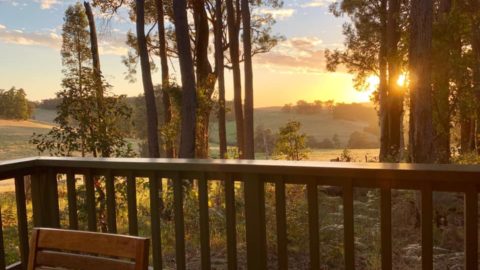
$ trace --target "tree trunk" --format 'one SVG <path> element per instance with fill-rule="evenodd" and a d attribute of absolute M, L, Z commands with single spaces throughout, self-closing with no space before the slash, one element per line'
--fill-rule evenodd
<path fill-rule="evenodd" d="M 97 119 L 99 127 L 101 134 L 98 134 L 100 138 L 100 145 L 108 145 L 108 142 L 103 142 L 106 137 L 106 128 L 104 123 L 105 119 L 105 115 L 103 103 L 104 103 L 104 91 L 103 87 L 100 61 L 96 28 L 95 22 L 91 6 L 90 6 L 89 2 L 85 1 L 84 5 L 87 17 L 89 23 L 91 50 L 93 66 L 93 77 L 95 82 L 97 105 Z M 109 150 L 102 147 L 101 152 L 102 157 L 109 157 L 111 154 Z"/>
<path fill-rule="evenodd" d="M 215 5 L 215 22 L 214 29 L 215 49 L 216 71 L 218 82 L 219 100 L 218 121 L 220 154 L 220 158 L 224 159 L 226 157 L 227 147 L 226 131 L 225 106 L 225 89 L 224 66 L 223 41 L 223 23 L 222 4 L 222 0 L 216 0 Z"/>
<path fill-rule="evenodd" d="M 233 4 L 233 0 L 226 0 L 227 14 L 228 33 L 230 46 L 229 48 L 233 74 L 234 92 L 234 106 L 236 125 L 236 134 L 237 144 L 240 154 L 240 158 L 244 158 L 245 153 L 244 140 L 244 121 L 242 101 L 241 84 L 241 79 L 239 59 L 239 29 L 237 21 L 236 22 L 237 18 Z M 237 8 L 236 13 L 240 12 L 237 3 Z"/>
<path fill-rule="evenodd" d="M 430 163 L 434 161 L 433 155 L 434 151 L 433 138 L 434 136 L 432 118 L 432 95 L 431 72 L 432 40 L 433 5 L 432 0 L 412 0 L 411 9 L 410 42 L 409 53 L 410 75 L 410 100 L 411 104 L 410 141 L 411 146 L 410 161 L 416 163 Z"/>
<path fill-rule="evenodd" d="M 389 138 L 388 142 L 389 142 L 388 152 L 392 161 L 399 162 L 402 157 L 402 151 L 401 147 L 403 144 L 401 135 L 403 131 L 402 128 L 404 92 L 397 82 L 401 72 L 401 60 L 398 51 L 398 44 L 400 40 L 399 18 L 401 0 L 389 0 L 388 9 L 387 38 L 387 51 L 388 73 L 388 94 L 389 110 L 388 114 Z"/>
<path fill-rule="evenodd" d="M 248 0 L 241 0 L 242 9 L 243 34 L 244 60 L 244 66 L 245 94 L 245 101 L 244 106 L 245 120 L 245 159 L 255 159 L 254 142 L 254 113 L 253 80 L 252 62 L 251 33 L 251 21 L 249 4 Z"/>
<path fill-rule="evenodd" d="M 381 17 L 381 41 L 379 55 L 379 66 L 380 70 L 379 73 L 380 79 L 379 88 L 379 107 L 380 141 L 380 151 L 379 158 L 380 162 L 385 162 L 389 160 L 389 137 L 388 133 L 389 129 L 388 119 L 388 102 L 387 79 L 387 0 L 381 0 L 381 9 L 380 13 Z"/>
<path fill-rule="evenodd" d="M 476 97 L 477 104 L 480 104 L 480 13 L 480 0 L 471 0 L 471 14 L 472 36 L 472 51 L 474 59 L 473 70 L 473 78 L 474 90 Z M 477 131 L 476 138 L 480 138 L 480 129 L 478 129 L 478 126 L 480 126 L 480 106 L 478 106 L 477 113 Z M 477 142 L 476 145 L 480 145 L 480 142 Z M 480 152 L 480 148 L 476 150 Z"/>
<path fill-rule="evenodd" d="M 442 37 L 438 42 L 438 47 L 433 50 L 435 55 L 434 59 L 433 68 L 435 70 L 433 78 L 433 105 L 433 119 L 435 136 L 434 143 L 436 146 L 435 160 L 439 163 L 448 163 L 450 159 L 450 75 L 450 51 L 451 43 L 450 39 L 445 37 L 451 33 L 442 33 Z M 435 26 L 439 29 L 448 29 L 449 14 L 451 9 L 451 0 L 441 0 Z"/>
<path fill-rule="evenodd" d="M 138 45 L 138 50 L 140 59 L 142 75 L 142 79 L 145 97 L 147 114 L 147 126 L 148 142 L 149 156 L 152 158 L 159 158 L 158 126 L 157 111 L 155 100 L 154 90 L 152 81 L 151 72 L 144 27 L 145 27 L 144 8 L 144 0 L 136 0 L 136 25 Z"/>
<path fill-rule="evenodd" d="M 193 15 L 195 24 L 195 49 L 196 69 L 198 105 L 197 114 L 197 143 L 196 156 L 200 158 L 208 158 L 209 142 L 209 117 L 212 109 L 211 98 L 214 91 L 215 82 L 216 78 L 208 58 L 209 36 L 210 31 L 208 23 L 208 19 L 205 7 L 205 0 L 197 0 L 192 2 L 194 13 Z"/>
<path fill-rule="evenodd" d="M 179 158 L 194 158 L 195 154 L 196 118 L 197 100 L 195 78 L 193 62 L 191 51 L 187 14 L 187 6 L 185 0 L 175 0 L 173 3 L 173 8 L 175 28 L 177 46 L 179 57 L 179 61 L 182 80 L 182 105 L 181 112 L 182 116 L 180 145 L 179 154 Z"/>
<path fill-rule="evenodd" d="M 159 53 L 161 62 L 162 80 L 162 100 L 164 111 L 164 120 L 163 122 L 164 126 L 168 126 L 172 119 L 171 104 L 169 95 L 166 89 L 168 89 L 170 85 L 169 82 L 169 71 L 167 55 L 166 46 L 165 30 L 164 21 L 164 7 L 163 0 L 155 0 L 157 20 L 158 24 L 159 48 Z M 173 158 L 174 154 L 173 147 L 169 140 L 165 140 L 165 144 L 166 158 Z"/>

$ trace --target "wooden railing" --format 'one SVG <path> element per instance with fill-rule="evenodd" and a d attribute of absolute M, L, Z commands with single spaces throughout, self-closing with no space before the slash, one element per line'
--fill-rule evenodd
<path fill-rule="evenodd" d="M 247 265 L 248 269 L 267 269 L 267 249 L 265 211 L 265 183 L 273 183 L 275 187 L 276 242 L 279 269 L 288 269 L 286 201 L 285 184 L 306 185 L 308 208 L 309 257 L 310 269 L 320 269 L 319 215 L 318 187 L 322 185 L 341 187 L 343 199 L 344 260 L 346 269 L 355 269 L 354 212 L 354 188 L 374 188 L 380 191 L 381 269 L 392 269 L 392 204 L 391 193 L 393 189 L 415 190 L 421 192 L 421 269 L 433 269 L 433 212 L 432 191 L 461 192 L 465 194 L 465 269 L 478 269 L 478 186 L 480 182 L 480 166 L 437 165 L 329 163 L 307 162 L 257 161 L 134 159 L 46 158 L 42 157 L 0 163 L 0 179 L 15 178 L 15 184 L 19 245 L 21 261 L 9 269 L 20 269 L 26 265 L 28 254 L 28 231 L 24 176 L 31 176 L 31 190 L 34 226 L 60 227 L 57 175 L 66 174 L 68 205 L 68 224 L 71 229 L 78 229 L 77 205 L 74 175 L 85 175 L 85 180 L 88 230 L 97 231 L 94 178 L 103 176 L 106 182 L 106 200 L 108 232 L 117 233 L 116 222 L 114 176 L 123 176 L 127 178 L 128 223 L 129 233 L 135 236 L 138 232 L 135 181 L 137 177 L 148 178 L 150 192 L 152 255 L 153 269 L 162 269 L 162 249 L 160 215 L 159 179 L 168 178 L 173 183 L 176 269 L 186 269 L 185 232 L 183 194 L 184 180 L 197 180 L 199 213 L 201 269 L 210 269 L 211 264 L 207 183 L 211 180 L 223 181 L 225 190 L 226 228 L 228 269 L 238 269 L 234 187 L 235 180 L 243 183 L 245 206 Z M 5 256 L 0 225 L 0 269 L 5 269 Z"/>

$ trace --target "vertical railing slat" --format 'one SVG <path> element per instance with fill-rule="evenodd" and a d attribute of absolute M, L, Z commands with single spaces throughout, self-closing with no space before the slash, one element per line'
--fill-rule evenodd
<path fill-rule="evenodd" d="M 84 176 L 84 179 L 86 191 L 86 195 L 87 221 L 87 226 L 89 231 L 97 231 L 96 211 L 95 194 L 95 184 L 94 182 L 95 180 L 91 170 L 87 170 L 87 171 Z"/>
<path fill-rule="evenodd" d="M 36 168 L 35 173 L 31 175 L 31 187 L 33 215 L 34 227 L 42 227 L 59 228 L 59 214 L 58 193 L 56 175 L 53 171 L 53 169 L 40 168 Z"/>
<path fill-rule="evenodd" d="M 54 168 L 49 168 L 48 171 L 48 183 L 49 195 L 47 198 L 48 202 L 49 201 L 52 208 L 52 227 L 59 228 L 60 228 L 60 217 L 59 206 L 58 189 L 57 174 Z"/>
<path fill-rule="evenodd" d="M 129 234 L 132 235 L 138 235 L 138 229 L 137 206 L 136 185 L 136 181 L 135 177 L 132 172 L 129 172 L 128 176 L 127 177 L 127 200 L 128 214 L 129 230 Z"/>
<path fill-rule="evenodd" d="M 0 206 L 0 269 L 4 269 L 6 268 L 5 251 L 3 236 L 3 228 L 2 219 L 1 208 L 1 204 Z"/>
<path fill-rule="evenodd" d="M 343 187 L 343 198 L 344 220 L 344 242 L 345 264 L 345 269 L 350 270 L 355 269 L 354 252 L 354 208 L 353 203 L 354 195 L 353 191 L 352 180 L 348 180 Z"/>
<path fill-rule="evenodd" d="M 248 269 L 266 269 L 267 265 L 266 260 L 267 255 L 266 248 L 266 233 L 265 210 L 265 193 L 264 182 L 259 175 L 253 174 L 244 174 L 245 186 L 244 185 L 245 205 L 246 235 L 247 251 L 247 263 Z"/>
<path fill-rule="evenodd" d="M 26 201 L 24 179 L 24 175 L 17 175 L 15 178 L 15 192 L 16 196 L 17 216 L 17 221 L 19 237 L 19 248 L 21 259 L 22 265 L 26 266 L 28 261 L 29 242 L 28 239 L 28 226 L 26 206 Z"/>
<path fill-rule="evenodd" d="M 201 253 L 201 261 L 202 269 L 211 269 L 210 254 L 210 237 L 209 218 L 208 195 L 208 181 L 203 173 L 201 177 L 198 181 L 199 202 L 200 222 L 200 231 Z"/>
<path fill-rule="evenodd" d="M 476 185 L 471 185 L 465 195 L 465 250 L 466 254 L 465 261 L 465 269 L 472 270 L 478 270 L 478 193 Z"/>
<path fill-rule="evenodd" d="M 285 182 L 284 178 L 277 180 L 275 187 L 275 197 L 276 213 L 277 235 L 278 268 L 281 270 L 285 270 L 288 269 L 287 237 L 286 214 Z"/>
<path fill-rule="evenodd" d="M 73 230 L 78 230 L 78 217 L 77 213 L 78 209 L 77 202 L 76 181 L 74 172 L 70 169 L 67 173 L 67 196 L 68 200 L 69 218 L 69 228 Z"/>
<path fill-rule="evenodd" d="M 422 270 L 429 270 L 433 269 L 433 210 L 432 189 L 430 183 L 426 183 L 421 192 L 421 216 L 422 238 L 421 242 L 422 244 Z"/>
<path fill-rule="evenodd" d="M 310 269 L 320 269 L 319 246 L 319 227 L 318 204 L 318 192 L 317 185 L 315 179 L 311 179 L 307 185 L 307 191 L 308 213 L 309 237 L 309 243 Z"/>
<path fill-rule="evenodd" d="M 158 178 L 158 174 L 156 172 L 152 172 L 149 176 L 149 182 L 151 219 L 152 250 L 153 266 L 154 270 L 158 270 L 162 269 L 162 253 L 161 234 L 161 230 L 160 209 L 160 199 L 159 194 L 160 188 L 159 181 L 162 180 Z"/>
<path fill-rule="evenodd" d="M 106 196 L 107 218 L 107 222 L 108 232 L 111 233 L 117 233 L 116 209 L 115 184 L 115 176 L 113 175 L 111 170 L 108 170 L 105 176 L 106 186 Z"/>
<path fill-rule="evenodd" d="M 185 246 L 185 228 L 184 223 L 183 200 L 183 180 L 178 173 L 173 179 L 174 195 L 174 211 L 175 229 L 175 233 L 176 265 L 176 269 L 182 270 L 186 269 Z"/>
<path fill-rule="evenodd" d="M 229 270 L 237 269 L 237 250 L 236 227 L 236 214 L 234 182 L 233 176 L 229 174 L 224 176 L 225 186 L 226 214 L 226 226 L 227 248 L 227 262 Z"/>
<path fill-rule="evenodd" d="M 392 248 L 391 211 L 391 189 L 388 181 L 388 184 L 382 182 L 381 193 L 380 205 L 381 233 L 381 251 L 382 269 L 385 270 L 392 269 Z"/>

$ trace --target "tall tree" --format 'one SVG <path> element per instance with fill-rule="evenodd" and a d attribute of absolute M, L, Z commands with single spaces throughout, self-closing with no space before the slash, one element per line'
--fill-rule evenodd
<path fill-rule="evenodd" d="M 162 88 L 163 90 L 161 94 L 164 112 L 164 120 L 163 122 L 164 126 L 168 126 L 172 120 L 172 111 L 170 98 L 167 90 L 170 86 L 169 77 L 169 69 L 167 56 L 165 28 L 164 4 L 164 0 L 155 0 L 156 11 L 157 19 L 157 23 L 159 42 L 159 54 L 161 63 L 162 83 Z M 166 141 L 165 145 L 166 157 L 169 158 L 174 158 L 174 150 L 172 144 Z"/>
<path fill-rule="evenodd" d="M 195 38 L 195 45 L 194 49 L 195 59 L 197 86 L 197 116 L 196 139 L 196 156 L 200 158 L 208 158 L 209 142 L 209 119 L 213 104 L 212 99 L 216 79 L 216 75 L 213 71 L 209 59 L 209 51 L 210 31 L 208 17 L 206 9 L 207 5 L 205 0 L 197 0 L 192 2 L 193 15 L 195 30 L 194 34 Z"/>
<path fill-rule="evenodd" d="M 93 71 L 91 51 L 89 47 L 89 25 L 84 7 L 78 3 L 66 9 L 62 37 L 62 47 L 61 51 L 64 77 L 62 84 L 63 90 L 57 93 L 57 98 L 61 101 L 57 108 L 58 110 L 55 120 L 58 126 L 54 127 L 46 134 L 35 134 L 30 142 L 35 143 L 39 152 L 48 152 L 52 155 L 63 156 L 69 156 L 80 153 L 82 156 L 107 157 L 112 155 L 117 156 L 133 156 L 133 151 L 129 143 L 125 140 L 126 134 L 117 123 L 128 120 L 131 113 L 122 96 L 105 96 L 101 106 L 103 107 L 98 107 L 97 97 L 98 83 Z M 93 120 L 99 115 L 100 110 L 103 114 L 104 129 Z M 108 84 L 102 81 L 102 89 L 108 90 Z M 105 134 L 101 133 L 106 130 Z"/>
<path fill-rule="evenodd" d="M 158 124 L 157 111 L 153 86 L 151 74 L 151 70 L 145 34 L 145 13 L 144 0 L 136 0 L 136 25 L 138 45 L 138 51 L 141 63 L 142 79 L 145 96 L 147 115 L 148 137 L 148 142 L 149 156 L 152 158 L 157 158 L 160 156 L 158 136 Z"/>
<path fill-rule="evenodd" d="M 236 14 L 240 12 L 238 3 L 236 11 L 233 4 L 233 0 L 226 0 L 227 19 L 229 43 L 230 60 L 232 64 L 234 96 L 234 106 L 236 129 L 236 133 L 237 145 L 240 153 L 240 157 L 243 158 L 245 153 L 244 134 L 244 119 L 242 102 L 241 81 L 240 67 L 239 48 L 239 27 L 236 21 L 238 15 Z M 234 0 L 237 2 L 240 0 Z"/>
<path fill-rule="evenodd" d="M 381 0 L 380 5 L 380 44 L 378 60 L 379 60 L 379 75 L 378 98 L 379 109 L 380 141 L 380 147 L 379 160 L 382 162 L 389 160 L 390 151 L 389 128 L 389 119 L 388 114 L 389 110 L 388 105 L 388 90 L 387 67 L 388 69 L 387 56 L 388 51 L 387 44 L 387 28 L 388 0 Z"/>
<path fill-rule="evenodd" d="M 435 139 L 436 153 L 434 153 L 437 162 L 442 163 L 448 163 L 450 158 L 450 144 L 451 112 L 450 99 L 451 95 L 450 91 L 451 75 L 451 47 L 453 43 L 451 27 L 450 26 L 451 22 L 450 13 L 452 5 L 452 0 L 441 0 L 439 4 L 438 11 L 435 17 L 434 22 L 433 39 L 434 37 L 433 50 L 433 118 Z"/>
<path fill-rule="evenodd" d="M 180 146 L 179 155 L 180 158 L 195 158 L 196 116 L 197 102 L 196 87 L 194 69 L 190 43 L 189 30 L 187 15 L 187 6 L 185 0 L 175 0 L 173 3 L 173 10 L 177 45 L 182 81 L 182 106 L 181 110 L 182 114 Z"/>
<path fill-rule="evenodd" d="M 476 135 L 477 139 L 480 139 L 480 106 L 477 104 L 480 104 L 480 0 L 470 0 L 471 20 L 471 33 L 473 60 L 473 83 L 474 91 L 476 95 L 477 107 L 478 105 L 476 121 L 477 119 L 477 133 Z M 477 142 L 477 146 L 480 145 L 480 142 Z M 480 152 L 480 148 L 476 150 Z"/>
<path fill-rule="evenodd" d="M 416 163 L 429 163 L 435 160 L 432 154 L 434 152 L 434 136 L 432 116 L 432 91 L 431 66 L 432 44 L 433 5 L 432 0 L 412 0 L 411 7 L 410 42 L 409 53 L 410 75 L 410 128 L 409 132 L 410 152 L 410 161 Z"/>
<path fill-rule="evenodd" d="M 396 162 L 400 161 L 402 152 L 403 142 L 403 116 L 404 94 L 403 90 L 397 83 L 400 75 L 401 75 L 401 56 L 398 51 L 398 47 L 400 40 L 400 0 L 388 0 L 387 43 L 388 80 L 388 133 L 389 138 L 388 141 L 388 152 L 391 159 Z"/>
<path fill-rule="evenodd" d="M 215 0 L 215 14 L 214 35 L 215 51 L 216 69 L 218 88 L 219 97 L 218 106 L 218 122 L 219 136 L 220 158 L 225 159 L 227 150 L 226 127 L 226 123 L 225 94 L 225 89 L 224 66 L 223 22 L 222 0 Z"/>
<path fill-rule="evenodd" d="M 84 1 L 85 10 L 89 24 L 90 42 L 91 45 L 90 48 L 92 56 L 93 66 L 93 77 L 95 85 L 96 92 L 97 110 L 97 121 L 100 131 L 98 135 L 102 144 L 109 144 L 105 141 L 107 138 L 106 134 L 107 132 L 105 122 L 105 112 L 103 111 L 104 107 L 104 91 L 103 86 L 101 69 L 97 35 L 96 26 L 94 16 L 89 2 Z M 110 156 L 111 153 L 103 152 L 102 156 L 106 157 Z"/>
<path fill-rule="evenodd" d="M 251 20 L 250 9 L 248 0 L 241 0 L 241 6 L 243 29 L 243 34 L 244 64 L 245 95 L 245 105 L 244 109 L 245 115 L 244 119 L 245 123 L 244 127 L 245 129 L 244 146 L 246 159 L 255 159 L 254 144 L 254 112 L 253 82 L 252 59 L 251 36 Z"/>

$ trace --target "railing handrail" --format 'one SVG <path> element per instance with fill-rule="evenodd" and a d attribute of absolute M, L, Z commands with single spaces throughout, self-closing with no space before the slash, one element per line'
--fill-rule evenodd
<path fill-rule="evenodd" d="M 411 180 L 420 179 L 432 181 L 470 181 L 479 182 L 480 165 L 438 164 L 385 163 L 322 162 L 314 161 L 256 160 L 236 160 L 202 159 L 126 158 L 56 157 L 34 157 L 5 161 L 0 161 L 0 174 L 7 172 L 35 167 L 76 168 L 147 171 L 203 172 L 226 173 L 239 173 L 243 172 L 263 174 L 277 174 L 281 171 L 281 175 L 304 175 L 328 177 L 357 178 L 410 179 Z"/>
<path fill-rule="evenodd" d="M 354 204 L 354 189 L 365 187 L 380 190 L 380 221 L 382 269 L 392 269 L 392 189 L 413 189 L 419 192 L 421 199 L 420 217 L 421 221 L 422 269 L 433 269 L 433 191 L 464 192 L 465 208 L 465 269 L 478 269 L 478 192 L 480 184 L 480 165 L 468 165 L 357 163 L 300 161 L 243 160 L 152 159 L 148 158 L 88 158 L 66 157 L 34 157 L 0 162 L 0 179 L 15 178 L 15 188 L 21 259 L 25 266 L 28 253 L 28 232 L 24 182 L 26 175 L 31 178 L 31 191 L 34 226 L 60 227 L 58 192 L 58 174 L 66 175 L 69 216 L 69 227 L 78 230 L 78 222 L 75 181 L 77 175 L 83 175 L 88 226 L 91 231 L 97 230 L 95 191 L 94 181 L 101 175 L 105 181 L 108 232 L 116 233 L 115 177 L 126 177 L 129 234 L 138 235 L 136 187 L 136 177 L 147 178 L 149 182 L 153 250 L 152 254 L 155 269 L 161 269 L 162 262 L 160 224 L 160 198 L 158 190 L 162 179 L 170 179 L 173 186 L 173 199 L 175 234 L 175 262 L 178 269 L 185 269 L 185 225 L 183 207 L 183 179 L 196 180 L 199 193 L 202 265 L 207 270 L 210 265 L 208 191 L 208 181 L 222 181 L 224 185 L 226 215 L 227 257 L 229 269 L 235 269 L 237 264 L 235 193 L 234 186 L 236 181 L 243 182 L 243 195 L 245 211 L 245 232 L 248 269 L 266 269 L 267 246 L 265 212 L 265 183 L 275 184 L 275 212 L 277 225 L 277 240 L 278 254 L 284 257 L 278 259 L 279 268 L 285 269 L 288 263 L 286 259 L 287 249 L 286 184 L 298 184 L 306 187 L 308 210 L 309 255 L 311 269 L 318 269 L 320 246 L 318 236 L 318 186 L 341 186 L 343 203 L 344 257 L 345 269 L 355 269 Z M 4 256 L 0 249 L 0 269 L 4 263 Z"/>

